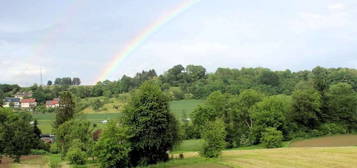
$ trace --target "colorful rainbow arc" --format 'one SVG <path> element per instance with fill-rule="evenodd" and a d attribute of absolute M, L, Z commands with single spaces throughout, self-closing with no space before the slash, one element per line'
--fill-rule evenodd
<path fill-rule="evenodd" d="M 113 72 L 117 69 L 123 59 L 130 55 L 139 47 L 144 44 L 145 41 L 149 39 L 150 36 L 156 32 L 163 26 L 175 18 L 182 13 L 201 1 L 202 0 L 185 0 L 185 1 L 181 3 L 171 10 L 165 14 L 160 17 L 155 21 L 144 29 L 139 33 L 131 40 L 126 44 L 124 48 L 111 59 L 110 62 L 101 73 L 95 82 L 106 80 L 109 76 Z"/>

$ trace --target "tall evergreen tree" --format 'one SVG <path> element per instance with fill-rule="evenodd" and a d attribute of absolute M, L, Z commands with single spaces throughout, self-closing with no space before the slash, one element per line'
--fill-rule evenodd
<path fill-rule="evenodd" d="M 33 127 L 33 131 L 36 137 L 36 138 L 40 139 L 41 137 L 41 131 L 38 127 L 38 121 L 36 120 L 34 120 Z"/>
<path fill-rule="evenodd" d="M 71 92 L 65 91 L 60 96 L 59 108 L 57 113 L 56 115 L 56 119 L 54 125 L 55 128 L 58 128 L 58 126 L 69 120 L 73 118 L 74 116 L 75 110 L 74 112 L 75 107 L 75 104 L 73 100 Z"/>

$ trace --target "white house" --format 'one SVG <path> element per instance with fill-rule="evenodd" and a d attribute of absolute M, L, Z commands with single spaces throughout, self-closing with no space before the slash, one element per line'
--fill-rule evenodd
<path fill-rule="evenodd" d="M 21 108 L 30 108 L 38 106 L 37 105 L 36 99 L 32 98 L 28 98 L 30 99 L 22 99 L 21 102 Z"/>
<path fill-rule="evenodd" d="M 8 98 L 10 97 L 6 98 L 5 97 L 3 107 L 9 107 L 20 108 L 20 99 L 18 98 Z"/>

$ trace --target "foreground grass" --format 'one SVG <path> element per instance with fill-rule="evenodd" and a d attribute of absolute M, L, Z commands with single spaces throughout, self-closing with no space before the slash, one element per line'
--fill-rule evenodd
<path fill-rule="evenodd" d="M 223 165 L 219 162 L 222 160 L 218 159 L 207 159 L 200 157 L 190 157 L 192 158 L 180 159 L 174 159 L 168 162 L 158 164 L 145 167 L 138 167 L 141 168 L 226 168 L 228 167 Z"/>
<path fill-rule="evenodd" d="M 217 159 L 207 159 L 199 157 L 198 152 L 184 152 L 184 159 L 174 159 L 168 162 L 149 166 L 144 168 L 231 168 L 288 168 L 292 167 L 305 168 L 352 168 L 357 166 L 357 147 L 300 147 L 298 148 L 289 148 L 267 149 L 234 150 L 228 150 L 223 152 L 221 157 Z M 35 167 L 47 167 L 50 160 L 57 162 L 63 167 L 70 167 L 70 166 L 59 160 L 60 155 L 49 155 L 47 156 L 39 157 L 32 160 L 25 160 L 20 164 L 14 164 L 10 167 L 26 167 L 30 168 Z M 81 167 L 97 167 L 97 164 L 89 164 Z M 177 158 L 177 154 L 173 157 Z"/>

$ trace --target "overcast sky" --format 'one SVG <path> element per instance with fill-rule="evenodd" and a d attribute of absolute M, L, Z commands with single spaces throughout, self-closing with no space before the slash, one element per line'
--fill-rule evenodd
<path fill-rule="evenodd" d="M 265 67 L 277 70 L 290 69 L 294 71 L 313 68 L 318 65 L 326 67 L 342 67 L 357 68 L 357 0 L 256 0 L 252 1 L 242 0 L 202 0 L 161 28 L 143 44 L 121 62 L 119 67 L 110 75 L 109 80 L 117 80 L 124 74 L 132 75 L 139 71 L 153 69 L 160 73 L 177 64 L 199 64 L 205 66 L 211 73 L 218 67 L 229 67 L 233 68 L 250 67 Z M 0 83 L 15 83 L 25 86 L 40 82 L 40 69 L 42 69 L 44 83 L 57 77 L 81 77 L 83 84 L 92 84 L 114 55 L 120 51 L 126 43 L 147 26 L 167 11 L 178 5 L 183 0 L 0 0 Z"/>

